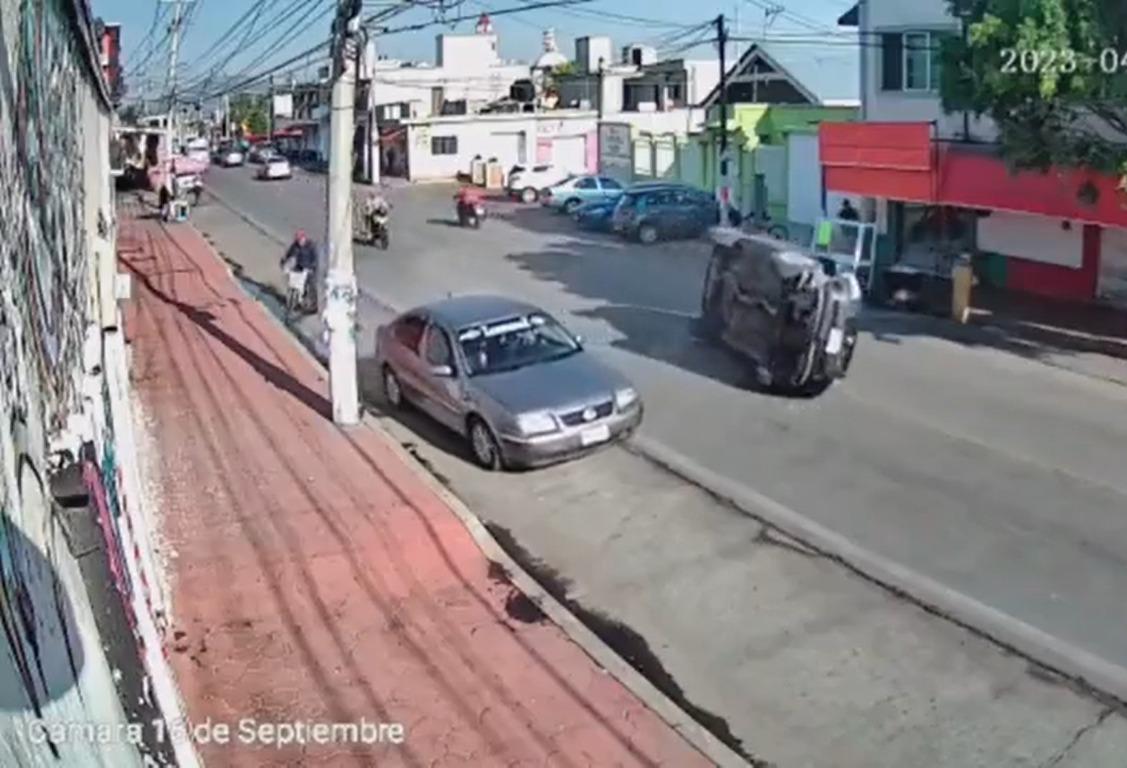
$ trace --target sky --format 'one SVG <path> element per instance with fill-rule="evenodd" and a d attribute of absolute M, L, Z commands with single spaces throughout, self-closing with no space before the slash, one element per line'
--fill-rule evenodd
<path fill-rule="evenodd" d="M 533 60 L 542 48 L 543 30 L 553 27 L 560 49 L 570 57 L 574 52 L 574 38 L 585 35 L 609 35 L 617 48 L 633 42 L 657 43 L 673 54 L 701 58 L 715 58 L 715 46 L 684 47 L 712 33 L 691 29 L 724 13 L 732 36 L 761 37 L 765 28 L 765 7 L 782 11 L 772 15 L 767 35 L 794 49 L 834 47 L 817 42 L 835 27 L 836 19 L 853 5 L 853 0 L 699 0 L 593 0 L 569 7 L 528 10 L 494 18 L 502 59 Z M 230 76 L 251 77 L 326 39 L 336 0 L 261 0 L 261 13 L 257 13 L 258 0 L 194 0 L 183 3 L 189 18 L 182 37 L 178 71 L 179 91 L 187 84 L 204 91 L 213 90 L 217 64 Z M 170 0 L 90 0 L 94 15 L 122 24 L 123 64 L 131 96 L 143 91 L 155 96 L 166 89 L 169 61 L 167 31 L 172 13 Z M 385 23 L 391 28 L 433 21 L 427 29 L 383 35 L 378 42 L 379 53 L 391 58 L 434 62 L 435 35 L 445 32 L 472 33 L 474 20 L 442 24 L 438 10 L 418 6 Z M 515 7 L 537 0 L 428 0 L 428 6 L 446 5 L 445 18 L 477 15 L 483 11 Z M 285 76 L 314 75 L 317 61 L 302 59 Z M 364 0 L 365 16 L 400 2 L 389 0 Z M 232 33 L 232 27 L 249 12 L 255 20 L 253 27 L 245 22 Z"/>

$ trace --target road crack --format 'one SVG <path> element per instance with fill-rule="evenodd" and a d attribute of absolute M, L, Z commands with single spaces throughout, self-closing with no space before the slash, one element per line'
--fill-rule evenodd
<path fill-rule="evenodd" d="M 1068 754 L 1080 741 L 1086 734 L 1098 728 L 1116 711 L 1116 707 L 1108 706 L 1103 709 L 1094 721 L 1086 724 L 1078 729 L 1066 745 L 1046 762 L 1042 764 L 1041 768 L 1054 768 L 1060 764 Z"/>

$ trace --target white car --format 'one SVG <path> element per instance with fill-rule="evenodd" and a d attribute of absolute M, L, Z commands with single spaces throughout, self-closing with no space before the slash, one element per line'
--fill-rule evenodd
<path fill-rule="evenodd" d="M 220 165 L 224 167 L 231 167 L 242 166 L 245 161 L 244 155 L 238 148 L 226 148 L 217 153 L 217 159 Z"/>
<path fill-rule="evenodd" d="M 518 197 L 525 203 L 535 203 L 539 198 L 541 190 L 557 185 L 571 176 L 570 172 L 559 167 L 551 165 L 539 165 L 528 169 L 517 170 L 511 173 L 508 182 L 508 191 L 511 196 Z"/>
<path fill-rule="evenodd" d="M 274 156 L 264 162 L 257 174 L 259 178 L 264 180 L 279 179 L 287 179 L 292 177 L 292 169 L 289 162 L 286 158 L 279 156 Z"/>

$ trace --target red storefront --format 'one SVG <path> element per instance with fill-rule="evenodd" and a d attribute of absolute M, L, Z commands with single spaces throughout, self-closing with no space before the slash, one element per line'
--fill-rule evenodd
<path fill-rule="evenodd" d="M 934 140 L 931 123 L 858 123 L 850 124 L 823 124 L 820 129 L 820 154 L 826 189 L 920 207 L 966 213 L 980 237 L 991 242 L 1005 241 L 999 247 L 1004 254 L 1004 288 L 1070 299 L 1095 299 L 1101 277 L 1101 251 L 1108 250 L 1107 259 L 1122 259 L 1117 249 L 1127 231 L 1127 195 L 1114 178 L 1080 170 L 1012 173 L 1001 159 L 988 148 Z"/>

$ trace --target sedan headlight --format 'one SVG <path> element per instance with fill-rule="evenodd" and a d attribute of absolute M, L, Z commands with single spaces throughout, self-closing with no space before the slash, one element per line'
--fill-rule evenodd
<path fill-rule="evenodd" d="M 530 436 L 555 432 L 558 428 L 555 420 L 550 413 L 531 413 L 521 414 L 517 416 L 517 426 L 521 433 L 527 436 Z"/>
<path fill-rule="evenodd" d="M 617 410 L 622 411 L 627 409 L 637 402 L 638 398 L 636 390 L 631 387 L 627 387 L 616 390 L 615 394 L 615 403 Z"/>

